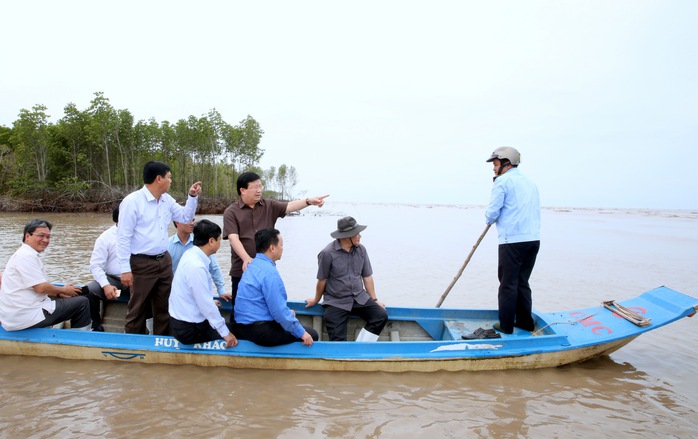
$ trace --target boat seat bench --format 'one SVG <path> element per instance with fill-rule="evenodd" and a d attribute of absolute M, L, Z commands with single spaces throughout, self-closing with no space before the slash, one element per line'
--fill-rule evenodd
<path fill-rule="evenodd" d="M 319 305 L 309 310 L 303 310 L 310 313 L 310 315 L 299 316 L 305 325 L 311 326 L 326 339 L 327 335 L 323 323 L 323 310 Z M 112 304 L 118 303 L 118 306 L 111 307 L 123 318 L 125 314 L 125 307 L 129 299 L 129 295 L 123 295 L 112 301 L 102 301 L 102 315 L 106 318 L 108 314 L 106 310 Z M 399 327 L 388 325 L 381 335 L 380 340 L 392 341 L 396 342 L 401 340 Z M 352 317 L 348 333 L 350 338 L 353 334 L 354 340 L 365 324 L 362 319 L 356 317 Z M 232 310 L 232 304 L 223 300 L 218 299 L 221 304 L 220 309 L 227 321 L 229 315 Z M 110 325 L 108 321 L 104 321 L 103 323 L 107 331 L 122 332 L 121 326 L 116 326 Z"/>

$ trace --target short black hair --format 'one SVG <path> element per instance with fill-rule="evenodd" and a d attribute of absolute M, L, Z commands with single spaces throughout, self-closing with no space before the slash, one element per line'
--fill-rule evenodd
<path fill-rule="evenodd" d="M 25 237 L 28 232 L 31 236 L 37 228 L 48 228 L 50 231 L 52 228 L 52 224 L 46 220 L 40 219 L 33 219 L 26 224 L 22 235 L 22 242 L 25 242 Z"/>
<path fill-rule="evenodd" d="M 204 219 L 197 222 L 196 223 L 193 230 L 194 239 L 193 240 L 193 245 L 199 247 L 204 245 L 208 243 L 211 238 L 218 239 L 221 235 L 221 228 L 216 224 L 208 220 Z"/>
<path fill-rule="evenodd" d="M 173 220 L 173 225 L 175 228 L 175 229 L 177 228 L 177 224 L 187 224 L 190 222 L 184 223 L 185 222 L 180 222 Z"/>
<path fill-rule="evenodd" d="M 240 197 L 242 188 L 247 189 L 249 184 L 250 183 L 261 179 L 261 177 L 254 172 L 248 171 L 241 174 L 240 175 L 237 180 L 237 192 Z"/>
<path fill-rule="evenodd" d="M 145 184 L 150 184 L 154 182 L 157 176 L 166 177 L 167 173 L 171 171 L 170 167 L 166 164 L 161 162 L 153 161 L 149 161 L 144 165 L 143 174 L 143 179 Z"/>
<path fill-rule="evenodd" d="M 119 213 L 119 205 L 118 205 L 113 209 L 112 214 L 112 218 L 114 223 L 118 223 Z"/>
<path fill-rule="evenodd" d="M 256 253 L 263 253 L 267 251 L 271 245 L 278 245 L 280 232 L 274 228 L 269 228 L 260 230 L 255 233 L 255 237 Z"/>

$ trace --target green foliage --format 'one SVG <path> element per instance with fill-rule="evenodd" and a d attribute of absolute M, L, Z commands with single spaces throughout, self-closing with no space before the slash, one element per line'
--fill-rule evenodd
<path fill-rule="evenodd" d="M 49 115 L 44 111 L 48 108 L 42 105 L 35 105 L 31 111 L 24 109 L 20 110 L 19 119 L 14 122 L 11 141 L 16 147 L 15 151 L 18 167 L 17 171 L 25 178 L 38 180 L 40 182 L 46 181 L 48 166 L 49 138 L 48 130 L 50 125 L 48 121 Z"/>
<path fill-rule="evenodd" d="M 297 172 L 295 167 L 283 164 L 276 168 L 273 166 L 266 170 L 258 173 L 263 177 L 265 188 L 268 192 L 276 194 L 275 198 L 287 200 L 293 199 L 293 191 L 298 182 Z"/>
<path fill-rule="evenodd" d="M 81 181 L 74 177 L 67 177 L 69 178 L 64 178 L 57 182 L 55 186 L 58 190 L 61 195 L 71 200 L 84 199 L 87 192 L 89 188 L 89 184 L 85 181 Z"/>
<path fill-rule="evenodd" d="M 72 177 L 88 180 L 89 175 L 85 172 L 88 168 L 89 162 L 87 152 L 87 148 L 88 142 L 86 138 L 86 129 L 88 121 L 88 116 L 84 113 L 78 110 L 74 103 L 70 103 L 64 109 L 64 117 L 57 122 L 55 134 L 55 142 L 59 144 L 59 148 L 65 152 L 65 155 L 69 157 L 69 165 Z"/>
<path fill-rule="evenodd" d="M 12 128 L 0 127 L 0 188 L 7 189 L 15 196 L 42 196 L 51 189 L 61 197 L 81 200 L 89 191 L 98 192 L 104 188 L 129 190 L 142 185 L 142 167 L 148 160 L 159 160 L 168 163 L 172 169 L 173 178 L 172 193 L 185 193 L 193 181 L 202 180 L 205 195 L 227 198 L 236 198 L 235 181 L 241 169 L 256 167 L 265 151 L 259 147 L 264 132 L 258 122 L 249 115 L 235 126 L 226 122 L 216 108 L 199 117 L 191 116 L 173 123 L 151 119 L 137 121 L 127 109 L 115 109 L 103 92 L 96 92 L 88 108 L 81 110 L 71 102 L 64 107 L 64 115 L 54 125 L 50 121 L 44 105 L 36 105 L 30 110 L 22 109 Z M 295 184 L 295 168 L 283 165 L 284 177 L 279 180 L 274 167 L 270 181 L 270 195 L 289 196 Z"/>
<path fill-rule="evenodd" d="M 12 149 L 10 140 L 12 136 L 12 129 L 4 126 L 0 126 L 0 191 L 5 192 L 7 188 L 7 182 L 12 170 L 14 167 L 14 156 L 12 153 Z"/>
<path fill-rule="evenodd" d="M 11 195 L 29 198 L 44 198 L 44 196 L 51 188 L 49 182 L 45 181 L 41 181 L 34 179 L 29 179 L 19 176 L 10 180 L 8 194 Z"/>
<path fill-rule="evenodd" d="M 12 135 L 12 129 L 8 127 L 2 126 L 0 126 L 0 145 L 9 146 L 10 142 L 10 139 Z"/>

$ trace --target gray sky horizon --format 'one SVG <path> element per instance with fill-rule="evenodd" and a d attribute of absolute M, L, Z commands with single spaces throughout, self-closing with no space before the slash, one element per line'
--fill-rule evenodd
<path fill-rule="evenodd" d="M 32 2 L 3 1 L 0 125 L 11 126 L 22 109 L 42 103 L 55 123 L 71 101 L 84 111 L 96 93 L 102 91 L 116 109 L 129 109 L 137 120 L 175 121 L 216 109 L 232 125 L 251 115 L 264 129 L 262 167 L 292 165 L 298 172 L 297 196 L 331 194 L 327 201 L 478 205 L 487 204 L 493 168 L 485 160 L 497 146 L 513 146 L 523 154 L 520 169 L 538 184 L 543 207 L 698 209 L 698 180 L 687 172 L 698 147 L 698 2 L 688 0 L 646 1 L 502 1 L 498 2 L 426 1 L 333 2 L 147 1 L 40 1 Z"/>

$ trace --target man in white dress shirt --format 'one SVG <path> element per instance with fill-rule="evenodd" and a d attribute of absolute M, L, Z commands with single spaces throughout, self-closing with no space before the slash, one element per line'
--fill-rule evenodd
<path fill-rule="evenodd" d="M 176 274 L 177 268 L 184 253 L 193 247 L 193 236 L 194 220 L 188 223 L 182 223 L 174 221 L 176 232 L 169 239 L 168 251 L 172 259 L 172 263 L 173 273 Z M 217 296 L 222 298 L 227 301 L 231 299 L 232 295 L 225 292 L 225 281 L 222 271 L 215 255 L 213 253 L 210 257 L 211 264 L 209 268 L 210 273 L 217 290 L 218 294 Z"/>
<path fill-rule="evenodd" d="M 231 331 L 231 327 L 221 315 L 212 298 L 213 291 L 211 274 L 209 269 L 211 256 L 217 252 L 221 243 L 221 228 L 216 224 L 207 220 L 200 220 L 194 227 L 193 247 L 185 252 L 181 258 L 178 268 L 175 273 L 169 300 L 170 326 L 175 339 L 184 344 L 203 343 L 223 338 L 227 347 L 235 347 L 238 341 Z"/>
<path fill-rule="evenodd" d="M 171 258 L 168 252 L 168 228 L 171 221 L 188 222 L 193 219 L 197 205 L 197 198 L 201 191 L 201 182 L 194 183 L 189 190 L 189 196 L 185 206 L 180 205 L 168 193 L 172 180 L 169 166 L 161 162 L 150 161 L 144 165 L 143 175 L 145 184 L 143 188 L 130 194 L 121 202 L 117 232 L 117 254 L 121 270 L 121 281 L 123 285 L 132 288 L 126 316 L 125 333 L 147 334 L 146 323 L 147 308 L 151 305 L 153 316 L 153 333 L 157 335 L 169 335 L 169 325 L 168 302 L 173 276 Z"/>
<path fill-rule="evenodd" d="M 116 252 L 116 245 L 119 209 L 117 205 L 112 212 L 112 218 L 115 224 L 106 230 L 96 239 L 90 261 L 90 270 L 94 278 L 83 289 L 91 293 L 87 295 L 90 302 L 90 310 L 93 331 L 104 331 L 100 311 L 100 302 L 117 299 L 121 295 L 130 296 L 130 289 L 121 283 L 120 275 L 121 271 Z"/>
<path fill-rule="evenodd" d="M 80 294 L 80 288 L 67 284 L 63 286 L 57 286 L 47 280 L 47 276 L 40 255 L 50 244 L 52 224 L 46 220 L 35 219 L 27 223 L 24 229 L 21 247 L 11 256 L 5 268 L 3 280 L 0 290 L 0 320 L 4 329 L 8 331 L 47 327 L 70 320 L 71 328 L 89 331 L 91 322 L 88 299 Z"/>

